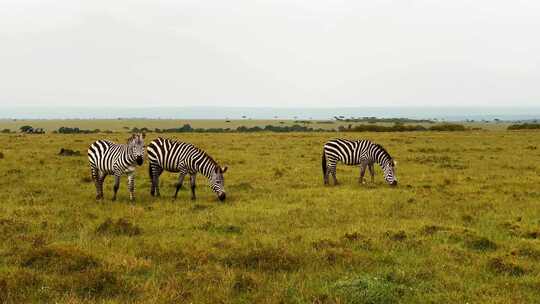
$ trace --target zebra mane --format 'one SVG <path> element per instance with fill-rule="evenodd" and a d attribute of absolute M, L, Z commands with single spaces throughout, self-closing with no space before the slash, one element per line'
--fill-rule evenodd
<path fill-rule="evenodd" d="M 194 145 L 190 143 L 186 143 L 175 139 L 165 139 L 161 137 L 158 137 L 158 139 L 164 140 L 168 140 L 175 143 L 182 143 L 187 144 L 192 146 L 203 154 L 204 158 L 205 157 L 213 164 L 217 167 L 220 168 L 219 164 L 205 151 Z"/>
<path fill-rule="evenodd" d="M 394 164 L 393 159 L 390 155 L 386 150 L 386 149 L 379 144 L 374 143 L 373 145 L 381 151 L 382 151 L 384 157 L 388 159 L 392 165 Z"/>
<path fill-rule="evenodd" d="M 144 139 L 145 135 L 144 133 L 134 133 L 127 139 L 127 143 L 129 144 L 137 140 L 141 140 L 142 141 Z"/>

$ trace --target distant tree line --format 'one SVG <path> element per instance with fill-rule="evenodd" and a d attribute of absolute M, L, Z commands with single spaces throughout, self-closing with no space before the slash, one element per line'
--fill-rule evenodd
<path fill-rule="evenodd" d="M 525 123 L 521 124 L 514 124 L 507 127 L 508 130 L 514 130 L 533 129 L 540 129 L 540 123 Z"/>
<path fill-rule="evenodd" d="M 189 124 L 184 124 L 182 127 L 176 128 L 159 129 L 159 128 L 152 130 L 145 127 L 143 128 L 138 128 L 136 127 L 131 129 L 132 132 L 146 132 L 167 133 L 239 133 L 260 132 L 264 131 L 275 132 L 319 132 L 330 131 L 325 129 L 317 128 L 317 129 L 299 125 L 297 124 L 290 126 L 278 126 L 268 125 L 264 127 L 255 126 L 253 127 L 240 126 L 236 128 L 194 128 Z"/>
<path fill-rule="evenodd" d="M 367 122 L 372 124 L 379 123 L 430 123 L 435 123 L 434 121 L 425 119 L 420 119 L 398 118 L 388 118 L 366 117 L 362 117 L 356 118 L 354 117 L 346 118 L 343 116 L 334 116 L 334 119 L 341 122 Z"/>
<path fill-rule="evenodd" d="M 369 125 L 363 124 L 354 126 L 351 124 L 347 127 L 341 126 L 337 129 L 342 132 L 401 132 L 424 131 L 464 131 L 468 129 L 465 126 L 460 124 L 446 124 L 434 125 L 427 128 L 421 125 L 405 125 L 401 123 L 396 123 L 391 126 L 373 125 Z"/>

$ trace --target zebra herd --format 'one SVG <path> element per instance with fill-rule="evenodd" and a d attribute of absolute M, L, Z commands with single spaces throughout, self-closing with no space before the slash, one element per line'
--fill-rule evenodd
<path fill-rule="evenodd" d="M 180 173 L 174 194 L 175 199 L 182 187 L 185 176 L 189 174 L 191 193 L 191 199 L 195 200 L 196 174 L 199 173 L 208 178 L 210 187 L 221 202 L 226 199 L 223 174 L 227 171 L 227 166 L 222 167 L 204 151 L 191 144 L 171 139 L 157 138 L 150 142 L 146 149 L 149 161 L 149 176 L 151 180 L 151 196 L 160 196 L 159 187 L 159 177 L 165 171 Z M 130 200 L 134 202 L 134 174 L 136 166 L 143 164 L 145 151 L 144 134 L 139 133 L 131 135 L 126 144 L 119 144 L 106 140 L 98 140 L 91 144 L 88 150 L 88 154 L 92 178 L 95 184 L 97 201 L 103 199 L 103 184 L 106 176 L 111 174 L 115 178 L 112 201 L 115 201 L 122 174 L 126 174 L 128 179 L 128 187 L 130 194 Z M 329 184 L 329 174 L 333 177 L 334 184 L 338 184 L 336 176 L 336 166 L 338 162 L 348 165 L 360 165 L 360 177 L 359 182 L 363 184 L 366 168 L 370 170 L 371 179 L 374 183 L 374 163 L 379 164 L 384 172 L 384 178 L 389 185 L 397 186 L 397 179 L 395 173 L 396 163 L 383 147 L 368 140 L 362 140 L 352 141 L 344 139 L 333 139 L 324 144 L 322 156 L 322 166 L 324 185 Z"/>

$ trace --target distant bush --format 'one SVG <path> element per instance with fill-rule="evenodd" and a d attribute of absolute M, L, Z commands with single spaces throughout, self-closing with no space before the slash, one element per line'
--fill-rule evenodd
<path fill-rule="evenodd" d="M 45 132 L 43 128 L 33 128 L 32 126 L 26 125 L 19 128 L 22 133 L 33 134 L 44 134 Z"/>
<path fill-rule="evenodd" d="M 11 130 L 6 128 L 7 129 L 4 129 L 0 132 L 3 133 L 11 133 Z"/>
<path fill-rule="evenodd" d="M 525 123 L 521 124 L 515 124 L 508 126 L 507 130 L 514 130 L 533 129 L 540 129 L 540 123 Z"/>
<path fill-rule="evenodd" d="M 34 128 L 31 127 L 33 126 L 25 125 L 23 126 L 22 126 L 19 128 L 21 132 L 25 133 L 26 132 Z"/>
<path fill-rule="evenodd" d="M 60 127 L 56 132 L 56 133 L 65 134 L 84 134 L 99 133 L 100 131 L 100 129 L 88 130 L 80 129 L 77 127 L 72 128 L 68 127 Z"/>

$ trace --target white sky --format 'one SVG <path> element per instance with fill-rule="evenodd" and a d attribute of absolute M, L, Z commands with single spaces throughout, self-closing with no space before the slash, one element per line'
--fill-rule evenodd
<path fill-rule="evenodd" d="M 73 0 L 0 0 L 0 106 L 190 106 L 197 105 L 291 107 L 311 106 L 315 107 L 408 106 L 428 105 L 435 106 L 539 106 L 540 99 L 540 1 L 460 0 L 350 0 L 256 0 L 139 0 L 135 1 Z"/>

